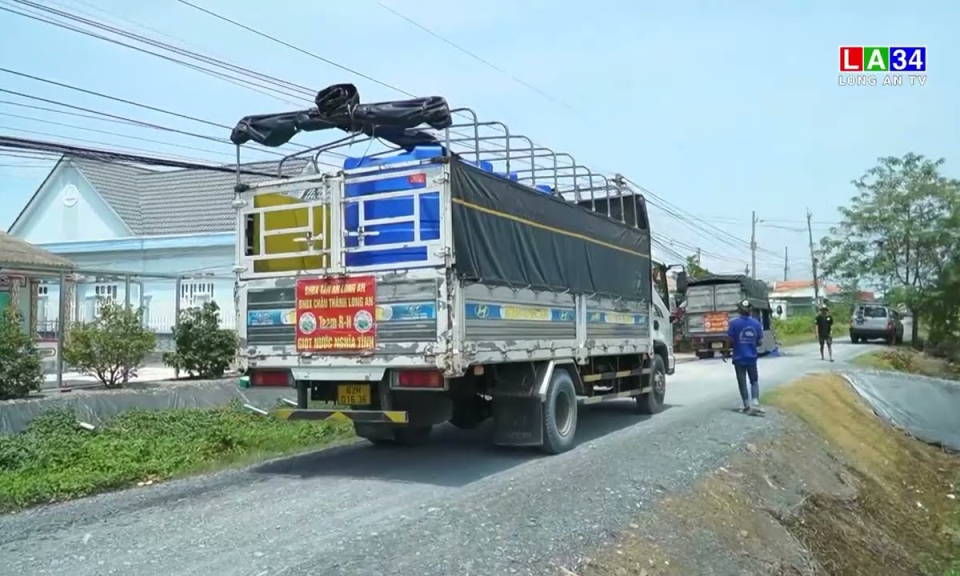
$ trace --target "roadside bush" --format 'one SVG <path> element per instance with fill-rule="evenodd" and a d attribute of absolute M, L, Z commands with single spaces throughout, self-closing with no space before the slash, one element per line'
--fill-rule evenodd
<path fill-rule="evenodd" d="M 163 353 L 163 360 L 169 366 L 188 373 L 190 377 L 209 378 L 222 376 L 236 357 L 239 341 L 236 331 L 220 328 L 220 308 L 215 302 L 207 302 L 200 308 L 192 308 L 182 312 L 178 326 L 174 327 L 173 334 L 176 348 L 174 352 Z"/>
<path fill-rule="evenodd" d="M 40 390 L 44 377 L 40 356 L 32 335 L 22 330 L 22 317 L 18 309 L 11 305 L 4 309 L 0 318 L 0 400 L 26 397 L 30 392 Z"/>
<path fill-rule="evenodd" d="M 136 376 L 136 370 L 156 346 L 156 336 L 142 326 L 140 311 L 107 301 L 102 304 L 99 317 L 94 322 L 73 326 L 70 331 L 68 340 L 64 348 L 64 361 L 81 372 L 93 375 L 107 388 L 116 388 L 122 386 L 125 378 Z"/>
<path fill-rule="evenodd" d="M 814 316 L 810 315 L 802 315 L 798 316 L 792 316 L 785 319 L 774 319 L 772 323 L 777 334 L 786 335 L 813 334 L 814 330 Z"/>

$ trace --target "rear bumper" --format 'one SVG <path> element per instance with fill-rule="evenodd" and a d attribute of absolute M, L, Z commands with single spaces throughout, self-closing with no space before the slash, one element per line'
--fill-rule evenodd
<path fill-rule="evenodd" d="M 894 335 L 896 331 L 884 329 L 883 330 L 873 329 L 866 329 L 851 327 L 848 334 L 852 337 L 868 339 L 885 339 Z"/>
<path fill-rule="evenodd" d="M 692 347 L 695 352 L 722 352 L 730 350 L 729 341 L 725 334 L 717 334 L 713 335 L 709 334 L 696 334 L 691 336 L 691 343 Z"/>
<path fill-rule="evenodd" d="M 359 410 L 330 410 L 283 408 L 269 413 L 278 418 L 289 420 L 331 420 L 349 422 L 396 424 L 406 424 L 410 421 L 407 411 L 381 411 Z"/>

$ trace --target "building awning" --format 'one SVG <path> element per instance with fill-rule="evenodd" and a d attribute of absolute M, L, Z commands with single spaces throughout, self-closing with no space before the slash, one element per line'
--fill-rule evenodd
<path fill-rule="evenodd" d="M 77 267 L 72 261 L 33 245 L 23 240 L 14 237 L 4 232 L 0 232 L 0 269 L 22 269 L 41 272 L 65 272 L 73 270 Z"/>

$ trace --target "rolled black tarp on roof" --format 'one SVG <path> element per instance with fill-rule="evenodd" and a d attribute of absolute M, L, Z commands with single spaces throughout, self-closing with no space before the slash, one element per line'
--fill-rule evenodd
<path fill-rule="evenodd" d="M 232 131 L 230 139 L 235 144 L 244 144 L 252 141 L 268 147 L 277 147 L 287 143 L 300 131 L 310 132 L 335 128 L 350 133 L 361 133 L 383 139 L 407 149 L 418 145 L 441 144 L 432 134 L 415 128 L 425 125 L 437 130 L 449 127 L 452 123 L 450 109 L 444 98 L 436 96 L 406 100 L 361 104 L 357 88 L 351 84 L 336 84 L 319 91 L 315 99 L 316 107 L 299 111 L 248 116 L 241 119 Z"/>
<path fill-rule="evenodd" d="M 580 206 L 455 160 L 451 162 L 452 223 L 456 273 L 462 278 L 491 284 L 548 289 L 635 299 L 651 300 L 650 238 L 646 232 Z"/>
<path fill-rule="evenodd" d="M 719 285 L 724 284 L 739 283 L 747 294 L 748 297 L 760 300 L 767 300 L 769 292 L 768 285 L 764 282 L 745 275 L 723 275 L 713 274 L 689 279 L 687 285 L 689 289 L 696 286 Z"/>

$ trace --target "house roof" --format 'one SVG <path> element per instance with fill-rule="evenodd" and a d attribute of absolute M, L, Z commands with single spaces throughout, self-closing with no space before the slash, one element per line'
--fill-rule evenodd
<path fill-rule="evenodd" d="M 773 283 L 772 291 L 776 293 L 781 293 L 813 288 L 814 284 L 812 280 L 788 280 L 786 281 L 777 281 Z M 840 287 L 833 284 L 822 284 L 825 294 L 838 294 L 840 291 Z"/>
<path fill-rule="evenodd" d="M 18 268 L 16 267 L 42 268 L 57 271 L 73 270 L 76 266 L 72 261 L 44 250 L 27 242 L 9 235 L 4 232 L 0 232 L 0 267 Z"/>
<path fill-rule="evenodd" d="M 65 156 L 58 165 L 69 163 L 83 175 L 136 236 L 221 232 L 232 232 L 235 228 L 236 211 L 232 205 L 236 175 L 229 173 L 194 169 L 158 170 L 119 163 Z M 283 174 L 287 176 L 300 174 L 310 165 L 308 160 L 295 158 L 284 163 Z M 261 162 L 242 165 L 246 170 L 275 174 L 279 162 Z M 243 175 L 243 182 L 250 183 L 268 180 L 266 176 Z M 26 207 L 14 223 L 24 215 Z"/>

